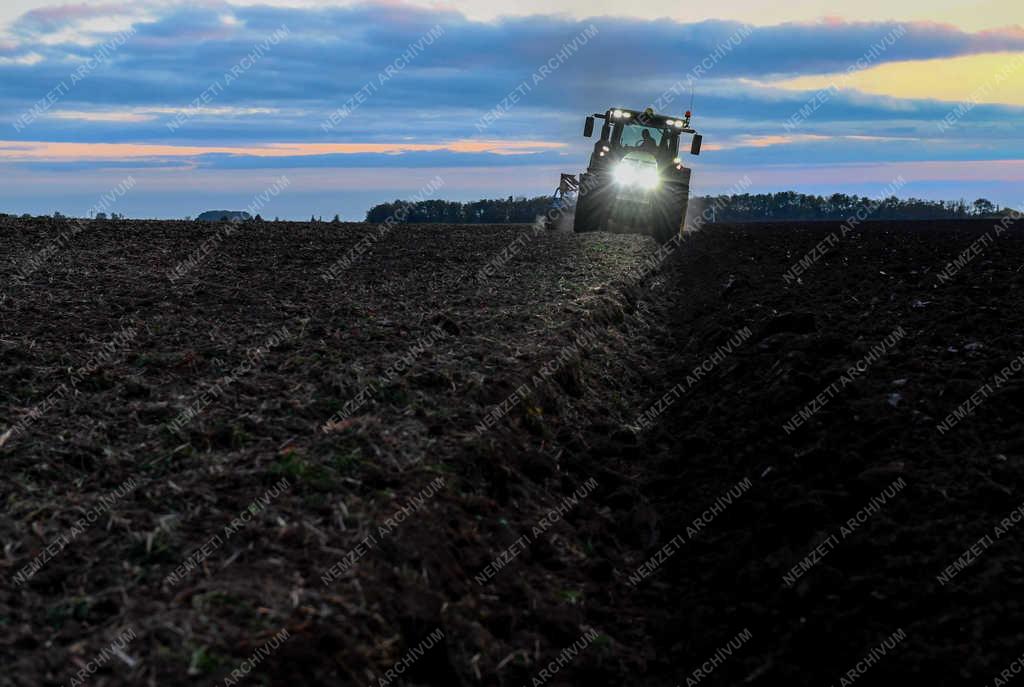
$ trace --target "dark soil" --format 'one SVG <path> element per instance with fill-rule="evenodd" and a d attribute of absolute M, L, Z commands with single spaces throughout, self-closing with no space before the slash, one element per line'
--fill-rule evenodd
<path fill-rule="evenodd" d="M 28 259 L 57 240 L 64 223 L 0 219 L 0 498 L 0 666 L 0 685 L 68 685 L 84 667 L 92 685 L 229 684 L 241 665 L 247 684 L 376 685 L 439 628 L 444 634 L 390 685 L 517 685 L 837 684 L 873 654 L 862 684 L 989 684 L 1024 651 L 1015 597 L 1024 577 L 1024 528 L 994 531 L 1024 500 L 1024 443 L 1019 426 L 1024 374 L 994 385 L 991 378 L 1023 353 L 1024 233 L 1011 227 L 948 281 L 937 275 L 993 223 L 868 224 L 843 237 L 792 284 L 782 276 L 838 225 L 717 225 L 689 235 L 666 261 L 651 260 L 656 244 L 638 236 L 536 232 L 527 227 L 401 227 L 377 241 L 333 280 L 320 275 L 378 229 L 364 225 L 248 224 L 224 237 L 222 227 L 169 222 L 93 223 L 20 280 Z M 901 326 L 903 336 L 791 433 L 783 425 Z M 948 432 L 936 426 L 988 381 L 993 393 Z M 978 559 L 943 585 L 937 576 L 986 535 Z M 791 585 L 783 577 L 831 536 L 836 544 Z M 21 582 L 17 574 L 70 531 L 74 539 Z M 204 561 L 177 583 L 167 576 L 219 534 Z M 212 237 L 213 249 L 173 283 L 167 273 Z M 118 655 L 103 650 L 126 629 L 136 634 Z M 275 652 L 259 652 L 283 628 L 290 634 Z M 900 630 L 903 638 L 882 657 L 877 647 Z M 881 505 L 869 506 L 894 483 L 904 485 Z M 129 479 L 136 485 L 126 496 L 107 498 Z M 721 355 L 743 330 L 750 337 Z M 871 507 L 852 532 L 843 527 Z M 284 482 L 280 496 L 258 500 Z M 727 507 L 721 499 L 746 484 Z M 75 521 L 99 513 L 80 531 Z"/>

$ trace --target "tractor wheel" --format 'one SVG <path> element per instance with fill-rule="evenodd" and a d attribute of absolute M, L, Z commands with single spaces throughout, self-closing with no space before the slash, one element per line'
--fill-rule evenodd
<path fill-rule="evenodd" d="M 671 241 L 681 232 L 685 221 L 688 203 L 688 186 L 668 184 L 661 189 L 658 200 L 651 209 L 650 235 L 661 244 Z"/>
<path fill-rule="evenodd" d="M 580 233 L 602 231 L 606 229 L 609 208 L 608 199 L 608 188 L 595 183 L 594 177 L 589 175 L 582 175 L 580 186 L 585 192 L 581 191 L 578 196 L 573 225 L 574 233 Z"/>

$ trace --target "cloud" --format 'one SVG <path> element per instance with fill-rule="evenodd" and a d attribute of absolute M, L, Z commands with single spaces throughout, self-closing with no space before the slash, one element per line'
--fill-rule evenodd
<path fill-rule="evenodd" d="M 829 141 L 834 139 L 829 136 L 813 134 L 770 134 L 761 136 L 741 135 L 733 139 L 711 144 L 705 147 L 706 150 L 725 150 L 741 148 L 764 148 L 802 143 Z"/>
<path fill-rule="evenodd" d="M 31 66 L 42 62 L 44 58 L 40 54 L 33 52 L 11 57 L 4 56 L 0 56 L 0 66 L 12 65 Z"/>
<path fill-rule="evenodd" d="M 151 115 L 135 112 L 97 111 L 92 112 L 64 110 L 51 113 L 46 116 L 56 119 L 89 122 L 111 122 L 130 123 L 152 121 L 157 118 L 156 114 Z"/>
<path fill-rule="evenodd" d="M 11 27 L 14 32 L 24 34 L 37 34 L 55 32 L 72 25 L 97 18 L 117 17 L 134 14 L 131 4 L 88 4 L 80 3 L 78 4 L 68 4 L 31 10 L 23 14 Z"/>
<path fill-rule="evenodd" d="M 770 88 L 769 80 L 779 75 L 816 74 L 844 68 L 874 49 L 874 64 L 965 54 L 1024 45 L 1021 31 L 1002 30 L 973 34 L 934 24 L 852 23 L 837 21 L 759 27 L 745 36 L 742 24 L 714 20 L 691 24 L 618 18 L 585 21 L 546 17 L 518 17 L 489 23 L 472 21 L 453 11 L 432 11 L 393 4 L 322 8 L 237 7 L 212 0 L 191 5 L 109 5 L 41 10 L 24 16 L 15 43 L 0 46 L 0 110 L 14 120 L 59 84 L 67 83 L 74 68 L 94 55 L 97 48 L 73 43 L 50 44 L 25 33 L 26 26 L 59 33 L 78 22 L 145 10 L 147 18 L 133 20 L 134 34 L 52 108 L 53 116 L 38 118 L 31 128 L 16 135 L 28 139 L 67 135 L 58 122 L 78 121 L 78 139 L 117 142 L 345 141 L 391 141 L 398 132 L 430 142 L 478 135 L 475 126 L 481 116 L 520 96 L 482 136 L 533 136 L 538 131 L 555 140 L 578 136 L 579 116 L 614 104 L 646 105 L 675 84 L 678 93 L 667 109 L 680 112 L 690 104 L 686 75 L 714 54 L 716 60 L 696 81 L 698 122 L 718 137 L 770 136 L 811 94 Z M 918 101 L 846 93 L 821 110 L 802 134 L 835 135 L 836 130 L 814 130 L 831 122 L 861 121 L 860 135 L 882 120 L 940 118 L 945 115 Z M 355 115 L 325 132 L 319 125 L 367 87 L 374 87 Z M 225 86 L 225 77 L 283 26 L 289 36 L 262 52 L 254 64 Z M 405 61 L 401 56 L 437 26 L 444 34 Z M 538 80 L 541 68 L 576 40 L 577 50 Z M 182 111 L 190 113 L 188 124 L 175 133 L 165 125 Z M 1009 118 L 1004 112 L 978 109 L 971 116 Z M 597 32 L 584 43 L 577 38 L 592 25 Z M 219 85 L 209 102 L 199 100 Z M 923 63 L 921 69 L 936 70 L 936 63 Z M 900 39 L 886 43 L 896 30 Z"/>
<path fill-rule="evenodd" d="M 192 117 L 224 118 L 257 117 L 280 114 L 282 110 L 278 108 L 254 107 L 239 107 L 221 106 L 178 108 L 153 106 L 129 108 L 81 110 L 59 109 L 44 114 L 45 118 L 89 122 L 114 122 L 129 123 L 152 122 L 166 115 L 186 115 Z"/>
<path fill-rule="evenodd" d="M 405 107 L 417 101 L 434 106 L 490 108 L 593 24 L 599 32 L 532 92 L 532 103 L 551 106 L 563 102 L 575 103 L 610 84 L 632 82 L 656 94 L 718 52 L 720 56 L 707 74 L 722 78 L 808 75 L 841 71 L 875 49 L 874 63 L 930 59 L 1005 50 L 1024 50 L 1024 35 L 1017 29 L 970 34 L 945 25 L 915 23 L 791 23 L 757 28 L 738 41 L 741 23 L 711 20 L 692 24 L 606 17 L 581 21 L 556 17 L 516 17 L 488 23 L 472 21 L 453 11 L 433 11 L 394 4 L 320 8 L 238 7 L 212 1 L 194 5 L 144 6 L 152 18 L 133 20 L 137 33 L 92 81 L 95 87 L 68 94 L 74 102 L 96 104 L 169 105 L 192 100 L 273 31 L 287 25 L 291 37 L 265 57 L 251 78 L 239 80 L 222 98 L 230 104 L 260 101 L 343 102 L 382 72 L 435 26 L 442 27 L 445 35 L 419 54 L 374 99 L 379 107 Z M 88 46 L 44 41 L 46 32 L 59 32 L 89 17 L 134 17 L 134 6 L 114 5 L 73 5 L 29 12 L 14 25 L 19 53 L 35 52 L 44 59 L 30 69 L 0 68 L 0 76 L 12 97 L 33 100 L 46 92 L 39 85 L 66 78 L 70 61 L 90 57 Z M 880 53 L 876 47 L 895 31 L 906 31 Z"/>

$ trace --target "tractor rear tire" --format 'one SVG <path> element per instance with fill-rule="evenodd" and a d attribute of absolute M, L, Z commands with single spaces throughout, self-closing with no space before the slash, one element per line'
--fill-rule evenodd
<path fill-rule="evenodd" d="M 657 242 L 664 244 L 674 239 L 681 233 L 686 217 L 688 202 L 688 186 L 677 184 L 666 184 L 660 189 L 659 198 L 653 205 L 651 209 L 650 226 L 650 234 Z"/>

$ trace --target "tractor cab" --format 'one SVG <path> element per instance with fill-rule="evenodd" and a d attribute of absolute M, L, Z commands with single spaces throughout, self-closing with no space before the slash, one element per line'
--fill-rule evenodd
<path fill-rule="evenodd" d="M 703 138 L 690 127 L 691 112 L 687 112 L 683 119 L 656 114 L 649 108 L 642 112 L 614 107 L 603 114 L 596 114 L 585 119 L 584 137 L 593 137 L 596 120 L 603 120 L 599 138 L 595 144 L 590 163 L 591 168 L 607 167 L 624 159 L 654 161 L 660 170 L 682 165 L 679 155 L 680 139 L 683 134 L 693 134 L 690 153 L 699 156 Z"/>

